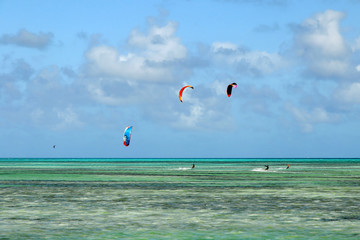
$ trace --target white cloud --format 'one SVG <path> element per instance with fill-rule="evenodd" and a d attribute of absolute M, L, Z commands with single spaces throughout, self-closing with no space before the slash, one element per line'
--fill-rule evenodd
<path fill-rule="evenodd" d="M 175 128 L 186 129 L 205 130 L 209 131 L 224 130 L 231 130 L 235 128 L 235 123 L 233 117 L 231 113 L 231 108 L 222 103 L 218 103 L 212 98 L 208 98 L 201 102 L 198 98 L 192 100 L 192 102 L 187 105 L 187 109 L 183 111 L 175 110 L 169 114 L 171 114 L 168 119 L 171 126 Z"/>
<path fill-rule="evenodd" d="M 340 76 L 338 77 L 344 76 L 350 73 L 351 72 L 349 67 L 350 67 L 348 62 L 338 59 L 330 59 L 322 58 L 320 59 L 315 60 L 317 61 L 312 62 L 312 64 L 308 66 L 309 70 L 310 70 L 314 73 L 318 74 L 318 75 L 323 77 L 327 77 Z"/>
<path fill-rule="evenodd" d="M 104 104 L 111 105 L 118 105 L 122 103 L 121 99 L 116 97 L 107 95 L 104 90 L 100 87 L 94 84 L 89 84 L 87 87 L 88 90 L 92 97 L 97 101 Z"/>
<path fill-rule="evenodd" d="M 234 44 L 229 42 L 217 42 L 213 43 L 211 47 L 213 52 L 216 53 L 220 53 L 222 51 L 237 51 L 238 49 L 237 45 Z"/>
<path fill-rule="evenodd" d="M 191 105 L 190 108 L 190 113 L 188 114 L 182 113 L 178 113 L 179 117 L 178 120 L 180 121 L 176 122 L 177 127 L 178 126 L 181 126 L 185 128 L 193 128 L 197 126 L 200 122 L 201 119 L 204 118 L 205 110 L 203 104 L 199 104 L 195 105 Z"/>
<path fill-rule="evenodd" d="M 209 86 L 212 90 L 213 89 L 217 96 L 221 96 L 225 94 L 226 92 L 226 88 L 224 87 L 228 87 L 227 86 L 225 81 L 216 80 L 209 85 Z M 232 80 L 228 80 L 227 83 L 232 83 Z"/>
<path fill-rule="evenodd" d="M 301 126 L 303 131 L 306 132 L 312 132 L 314 127 L 314 124 L 325 123 L 329 123 L 337 121 L 339 119 L 339 115 L 337 114 L 333 114 L 328 112 L 322 107 L 316 107 L 309 111 L 297 107 L 291 104 L 287 104 L 285 107 L 286 110 L 291 113 Z"/>
<path fill-rule="evenodd" d="M 357 51 L 360 50 L 360 37 L 358 37 L 354 42 L 352 45 L 352 49 L 353 51 Z"/>
<path fill-rule="evenodd" d="M 356 68 L 357 71 L 360 72 L 360 65 L 357 65 Z"/>
<path fill-rule="evenodd" d="M 146 102 L 147 97 L 151 91 L 148 85 L 142 83 L 141 86 L 135 86 L 137 85 L 132 86 L 126 83 L 114 81 L 110 79 L 104 79 L 100 78 L 98 79 L 91 79 L 91 82 L 86 82 L 86 88 L 90 94 L 93 99 L 102 104 L 111 105 L 113 106 L 130 104 L 131 105 L 135 105 L 141 102 Z"/>
<path fill-rule="evenodd" d="M 152 26 L 146 35 L 136 30 L 132 31 L 128 40 L 128 48 L 133 51 L 125 54 L 120 53 L 118 49 L 105 45 L 93 47 L 85 54 L 88 61 L 87 70 L 89 74 L 100 76 L 109 76 L 114 77 L 121 81 L 158 82 L 171 82 L 178 78 L 176 73 L 181 66 L 178 65 L 178 61 L 186 60 L 187 54 L 187 49 L 181 43 L 180 38 L 175 36 L 176 28 L 176 23 L 169 23 L 163 27 Z"/>
<path fill-rule="evenodd" d="M 181 44 L 180 38 L 174 36 L 177 28 L 177 24 L 173 22 L 169 22 L 168 24 L 163 27 L 153 26 L 149 29 L 148 34 L 146 35 L 136 30 L 133 30 L 128 41 L 129 45 L 144 50 L 143 54 L 144 58 L 150 61 L 160 62 L 167 61 L 171 61 L 179 59 L 184 59 L 187 55 L 187 51 L 186 47 Z"/>
<path fill-rule="evenodd" d="M 340 89 L 335 93 L 335 97 L 339 100 L 343 102 L 352 103 L 360 103 L 360 84 L 359 82 L 355 82 L 345 86 Z"/>
<path fill-rule="evenodd" d="M 130 80 L 143 81 L 165 81 L 172 78 L 170 71 L 163 67 L 157 67 L 149 66 L 146 58 L 134 54 L 120 55 L 119 53 L 115 48 L 107 46 L 99 46 L 91 49 L 87 52 L 86 56 L 89 62 L 88 70 L 91 75 L 104 76 L 109 76 L 118 78 L 121 80 L 132 81 Z"/>
<path fill-rule="evenodd" d="M 345 42 L 340 32 L 339 23 L 346 15 L 343 13 L 331 10 L 328 10 L 323 13 L 319 13 L 313 17 L 308 19 L 303 22 L 302 26 L 304 30 L 303 35 L 299 36 L 304 45 L 313 48 L 312 50 L 316 49 L 324 55 L 331 57 L 332 56 L 336 57 L 346 54 L 346 49 Z"/>
<path fill-rule="evenodd" d="M 321 77 L 336 77 L 348 75 L 350 67 L 348 59 L 350 52 L 348 47 L 340 31 L 340 22 L 345 16 L 345 14 L 341 12 L 330 10 L 328 10 L 322 13 L 319 13 L 312 17 L 307 19 L 300 25 L 296 28 L 295 39 L 295 52 L 305 60 L 309 72 Z"/>
<path fill-rule="evenodd" d="M 61 129 L 61 128 L 74 127 L 79 127 L 83 125 L 83 124 L 79 119 L 79 117 L 72 107 L 68 107 L 64 109 L 55 109 L 54 111 L 56 112 L 57 116 L 60 121 L 57 125 L 56 128 Z"/>
<path fill-rule="evenodd" d="M 82 102 L 78 100 L 85 98 L 87 92 L 75 84 L 63 84 L 62 73 L 56 65 L 45 67 L 36 71 L 28 63 L 21 61 L 16 61 L 13 65 L 14 69 L 10 73 L 5 75 L 7 78 L 4 86 L 0 85 L 0 92 L 6 89 L 6 95 L 2 94 L 2 98 L 6 97 L 5 100 L 11 97 L 11 101 L 8 102 L 1 99 L 0 106 L 0 111 L 2 115 L 11 116 L 14 122 L 23 124 L 27 126 L 40 126 L 46 128 L 54 129 L 58 128 L 79 127 L 83 124 L 80 120 L 80 113 L 76 112 L 72 106 L 89 106 L 89 98 Z M 11 110 L 10 106 L 15 110 Z"/>
<path fill-rule="evenodd" d="M 253 76 L 261 76 L 273 73 L 283 67 L 285 64 L 281 56 L 275 53 L 270 53 L 263 51 L 250 51 L 242 49 L 234 44 L 227 42 L 216 42 L 212 44 L 211 49 L 212 58 L 216 65 L 220 66 L 225 64 L 244 74 L 249 74 Z"/>

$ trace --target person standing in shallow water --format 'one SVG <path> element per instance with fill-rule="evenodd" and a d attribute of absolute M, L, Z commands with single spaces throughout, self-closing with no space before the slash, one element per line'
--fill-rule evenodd
<path fill-rule="evenodd" d="M 195 164 L 193 164 L 192 167 L 193 170 L 195 168 Z"/>
<path fill-rule="evenodd" d="M 287 164 L 287 168 L 285 169 L 289 169 L 290 168 L 290 164 Z"/>
<path fill-rule="evenodd" d="M 269 165 L 265 165 L 265 170 L 267 171 L 269 169 Z"/>

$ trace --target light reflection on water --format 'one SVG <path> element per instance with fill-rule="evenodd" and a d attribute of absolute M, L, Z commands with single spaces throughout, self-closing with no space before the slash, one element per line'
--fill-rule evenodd
<path fill-rule="evenodd" d="M 268 171 L 261 171 L 263 164 L 258 162 L 236 163 L 205 163 L 197 164 L 195 169 L 189 169 L 189 163 L 97 163 L 89 166 L 85 163 L 58 164 L 54 163 L 34 164 L 27 162 L 12 167 L 11 163 L 0 163 L 0 239 L 187 239 L 360 239 L 360 163 L 330 163 L 325 164 L 295 163 L 287 171 L 282 163 L 272 163 Z"/>

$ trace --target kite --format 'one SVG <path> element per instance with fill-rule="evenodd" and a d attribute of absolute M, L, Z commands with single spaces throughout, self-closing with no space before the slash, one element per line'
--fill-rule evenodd
<path fill-rule="evenodd" d="M 231 83 L 233 84 L 229 84 L 227 88 L 227 96 L 230 97 L 232 92 L 232 88 L 236 88 L 237 86 L 237 84 L 235 83 Z"/>
<path fill-rule="evenodd" d="M 194 89 L 194 87 L 190 85 L 186 85 L 188 86 L 184 86 L 183 89 L 182 87 L 179 93 L 179 98 L 182 103 L 182 96 L 183 92 L 185 89 L 185 88 L 189 87 L 193 89 Z"/>
<path fill-rule="evenodd" d="M 129 146 L 131 137 L 132 127 L 133 126 L 127 126 L 129 127 L 125 127 L 127 128 L 125 129 L 123 138 L 124 144 L 125 146 Z"/>

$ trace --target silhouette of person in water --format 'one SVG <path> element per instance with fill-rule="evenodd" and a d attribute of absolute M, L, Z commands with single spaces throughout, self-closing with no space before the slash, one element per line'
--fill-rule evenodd
<path fill-rule="evenodd" d="M 195 168 L 195 164 L 193 164 L 192 167 L 193 170 Z"/>
<path fill-rule="evenodd" d="M 290 167 L 290 165 L 288 164 L 286 169 L 289 169 Z"/>
<path fill-rule="evenodd" d="M 265 170 L 268 170 L 269 169 L 269 165 L 265 165 Z"/>

